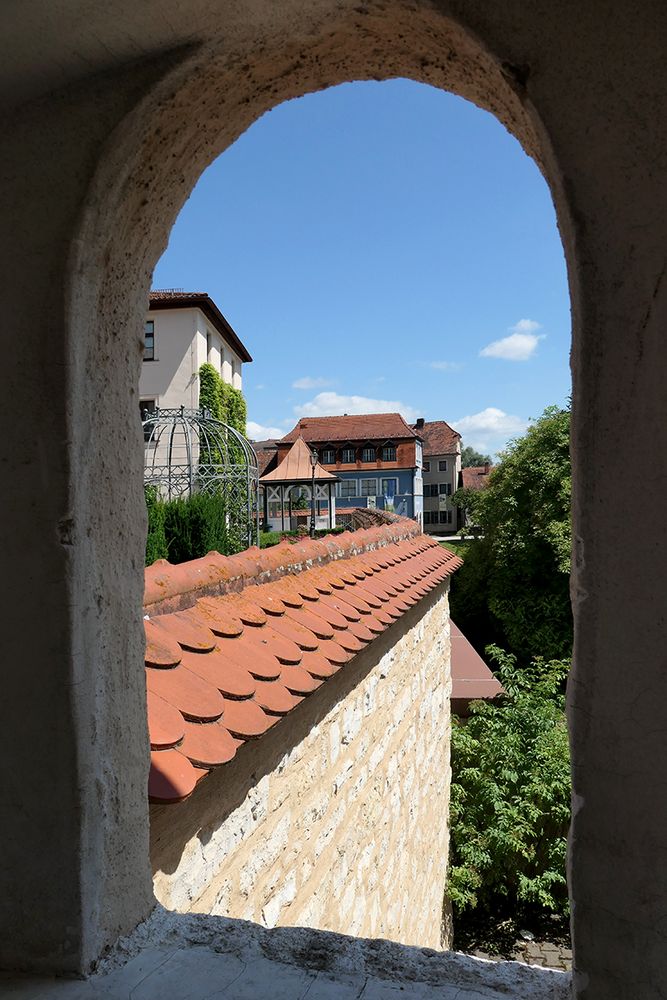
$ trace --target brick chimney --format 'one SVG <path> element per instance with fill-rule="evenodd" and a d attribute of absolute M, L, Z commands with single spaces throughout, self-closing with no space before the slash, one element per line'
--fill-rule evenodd
<path fill-rule="evenodd" d="M 423 417 L 421 417 L 417 419 L 415 427 L 416 430 L 419 431 L 423 430 L 425 421 Z"/>

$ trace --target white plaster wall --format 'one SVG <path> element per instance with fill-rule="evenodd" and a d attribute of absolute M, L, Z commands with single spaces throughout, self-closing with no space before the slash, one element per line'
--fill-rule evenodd
<path fill-rule="evenodd" d="M 169 908 L 245 918 L 268 925 L 301 925 L 437 948 L 442 945 L 442 913 L 448 849 L 450 710 L 450 645 L 447 591 L 445 584 L 420 608 L 414 609 L 260 740 L 241 748 L 235 760 L 212 774 L 184 805 L 151 808 L 151 835 L 157 899 Z M 345 682 L 345 671 L 354 672 L 353 685 L 339 691 L 335 682 Z M 317 715 L 317 696 L 327 707 Z M 298 712 L 307 720 L 299 728 Z"/>
<path fill-rule="evenodd" d="M 198 333 L 197 309 L 169 309 L 164 311 L 154 310 L 145 317 L 154 321 L 155 327 L 155 360 L 142 362 L 139 389 L 140 399 L 154 398 L 160 409 L 183 406 L 190 408 L 197 407 L 199 395 L 198 367 L 206 358 L 205 325 L 203 337 L 203 356 L 200 363 L 202 334 Z"/>

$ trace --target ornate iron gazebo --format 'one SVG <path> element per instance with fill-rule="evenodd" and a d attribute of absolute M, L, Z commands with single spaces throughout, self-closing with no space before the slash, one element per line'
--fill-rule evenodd
<path fill-rule="evenodd" d="M 183 406 L 172 409 L 157 409 L 146 414 L 142 423 L 145 443 L 144 462 L 144 486 L 154 488 L 160 499 L 171 500 L 189 497 L 198 492 L 222 496 L 230 528 L 241 540 L 245 537 L 247 546 L 259 543 L 259 515 L 258 506 L 259 482 L 257 457 L 250 443 L 234 428 L 216 419 L 205 409 L 187 409 Z"/>

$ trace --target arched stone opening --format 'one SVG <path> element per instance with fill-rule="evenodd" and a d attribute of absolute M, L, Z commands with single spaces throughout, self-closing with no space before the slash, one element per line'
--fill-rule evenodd
<path fill-rule="evenodd" d="M 617 545 L 618 426 L 642 465 L 667 448 L 667 402 L 661 383 L 665 313 L 663 238 L 655 229 L 667 209 L 659 166 L 665 150 L 664 123 L 635 109 L 660 105 L 664 12 L 656 2 L 638 25 L 630 8 L 616 9 L 605 56 L 599 48 L 601 27 L 594 12 L 573 30 L 565 3 L 527 9 L 518 0 L 493 11 L 448 0 L 440 5 L 295 3 L 278 8 L 213 15 L 197 4 L 169 31 L 161 18 L 134 28 L 137 46 L 90 59 L 86 72 L 69 69 L 69 87 L 48 96 L 54 72 L 5 129 L 7 328 L 22 347 L 8 352 L 6 400 L 31 410 L 38 431 L 37 460 L 23 463 L 20 447 L 8 452 L 13 489 L 0 508 L 3 522 L 16 528 L 7 553 L 13 572 L 4 608 L 19 623 L 38 601 L 41 629 L 9 635 L 5 655 L 26 666 L 11 677 L 6 697 L 14 712 L 5 734 L 12 761 L 33 761 L 27 789 L 10 771 L 8 804 L 22 804 L 4 825 L 9 885 L 1 913 L 5 928 L 0 954 L 3 965 L 72 971 L 86 969 L 104 947 L 150 908 L 145 805 L 145 730 L 140 662 L 141 442 L 135 424 L 140 348 L 138 320 L 153 268 L 177 212 L 201 172 L 256 117 L 281 100 L 346 80 L 406 76 L 456 92 L 495 113 L 538 161 L 551 187 L 568 261 L 573 310 L 576 667 L 571 687 L 575 781 L 575 823 L 572 845 L 575 957 L 587 995 L 623 996 L 633 957 L 642 953 L 644 981 L 658 980 L 664 956 L 659 924 L 667 877 L 661 864 L 645 862 L 664 852 L 665 805 L 654 796 L 655 762 L 665 760 L 662 707 L 666 695 L 660 629 L 665 570 L 661 488 L 649 492 L 632 554 Z M 629 673 L 638 679 L 646 696 L 622 700 Z M 46 850 L 40 834 L 52 816 L 57 816 Z M 113 11 L 98 30 L 113 35 Z M 626 579 L 632 598 L 624 597 L 617 581 Z M 16 928 L 15 901 L 25 916 Z M 103 450 L 91 427 L 112 447 Z"/>

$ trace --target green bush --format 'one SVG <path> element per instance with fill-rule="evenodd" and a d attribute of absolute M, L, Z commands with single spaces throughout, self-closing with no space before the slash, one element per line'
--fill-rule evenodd
<path fill-rule="evenodd" d="M 158 559 L 167 558 L 168 550 L 165 529 L 165 505 L 159 501 L 155 487 L 147 486 L 145 490 L 145 496 L 147 511 L 148 526 L 146 544 L 146 565 L 150 565 Z"/>
<path fill-rule="evenodd" d="M 490 912 L 512 911 L 527 905 L 560 914 L 567 913 L 568 903 L 565 873 L 566 841 L 570 817 L 570 785 L 569 752 L 564 707 L 563 684 L 570 662 L 534 660 L 528 667 L 517 668 L 515 657 L 491 646 L 486 653 L 495 661 L 497 674 L 507 694 L 499 703 L 473 702 L 467 723 L 454 718 L 452 730 L 451 846 L 448 893 L 458 914 L 478 906 Z"/>

